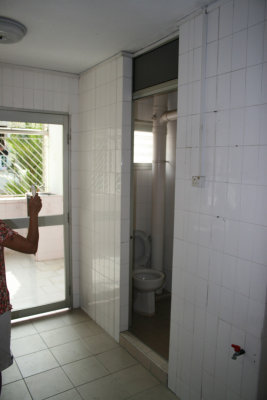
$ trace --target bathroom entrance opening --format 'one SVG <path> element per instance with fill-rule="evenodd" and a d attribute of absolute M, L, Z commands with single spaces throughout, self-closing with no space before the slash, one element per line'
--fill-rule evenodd
<path fill-rule="evenodd" d="M 7 110 L 0 110 L 0 218 L 21 235 L 26 236 L 28 224 L 27 205 L 31 185 L 35 185 L 42 200 L 43 207 L 39 215 L 39 244 L 37 253 L 33 255 L 18 253 L 5 248 L 5 258 L 7 281 L 12 307 L 12 319 L 18 318 L 69 307 L 70 303 L 69 227 L 69 203 L 68 122 L 68 116 L 63 114 L 53 114 Z"/>
<path fill-rule="evenodd" d="M 171 300 L 173 237 L 174 205 L 176 132 L 177 124 L 176 119 L 161 121 L 161 117 L 171 111 L 173 116 L 177 109 L 177 86 L 172 89 L 134 99 L 133 111 L 134 119 L 134 137 L 132 175 L 133 173 L 132 222 L 133 237 L 132 260 L 132 298 L 130 331 L 147 346 L 168 361 L 169 353 L 170 320 Z"/>

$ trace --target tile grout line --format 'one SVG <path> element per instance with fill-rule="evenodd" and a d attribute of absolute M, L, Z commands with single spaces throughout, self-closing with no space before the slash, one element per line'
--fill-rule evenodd
<path fill-rule="evenodd" d="M 85 346 L 86 346 L 84 339 L 96 337 L 98 334 L 87 336 L 80 336 L 76 338 L 55 346 L 49 346 L 42 336 L 42 332 L 37 332 L 37 334 L 46 348 L 28 354 L 22 355 L 18 357 L 14 357 L 14 361 L 22 378 L 9 382 L 11 384 L 20 381 L 24 383 L 32 400 L 34 400 L 33 394 L 31 393 L 28 385 L 27 384 L 27 379 L 49 371 L 60 370 L 72 387 L 43 399 L 45 400 L 69 391 L 73 390 L 82 398 L 78 389 L 78 388 L 91 383 L 96 382 L 104 378 L 109 377 L 120 385 L 120 379 L 115 375 L 134 367 L 145 368 L 142 363 L 135 359 L 131 353 L 119 343 L 116 342 L 116 345 L 110 349 L 94 354 L 90 354 L 85 357 L 79 358 L 76 360 L 61 364 L 53 353 L 52 350 L 63 345 L 73 342 L 79 342 Z M 107 374 L 94 379 L 77 386 L 73 383 L 65 371 L 64 366 L 72 364 L 84 360 L 91 358 L 96 359 L 104 369 Z M 22 357 L 39 353 L 46 350 L 55 362 L 56 362 L 57 366 L 45 370 L 25 377 L 23 377 L 22 372 L 16 360 Z M 98 356 L 107 353 L 120 349 L 133 359 L 133 364 L 125 366 L 112 372 L 108 369 Z M 128 394 L 124 399 L 130 399 L 153 388 L 163 386 L 159 379 L 152 374 L 151 371 L 147 371 L 155 380 L 152 386 L 139 391 L 134 394 L 130 394 L 126 388 L 125 389 Z M 69 324 L 63 327 L 69 328 L 81 323 L 83 322 L 76 322 L 73 324 Z M 102 332 L 109 337 L 111 336 L 104 331 Z M 26 338 L 29 335 L 26 335 L 20 338 Z M 97 326 L 98 326 L 93 320 L 92 322 Z"/>

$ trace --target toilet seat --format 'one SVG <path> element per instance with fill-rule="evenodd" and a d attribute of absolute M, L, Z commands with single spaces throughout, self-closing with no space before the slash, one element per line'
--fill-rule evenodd
<path fill-rule="evenodd" d="M 151 251 L 151 247 L 150 240 L 147 234 L 144 232 L 140 230 L 135 230 L 133 236 L 135 241 L 134 246 L 135 252 L 134 256 L 134 260 L 135 268 L 141 268 L 147 265 L 148 262 L 150 257 Z"/>

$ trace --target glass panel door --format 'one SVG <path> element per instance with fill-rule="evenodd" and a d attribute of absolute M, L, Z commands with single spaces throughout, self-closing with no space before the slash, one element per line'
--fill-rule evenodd
<path fill-rule="evenodd" d="M 36 185 L 43 204 L 39 217 L 39 244 L 37 253 L 33 255 L 18 253 L 9 249 L 5 249 L 5 257 L 7 280 L 12 306 L 12 318 L 16 318 L 58 309 L 70 306 L 69 251 L 69 199 L 68 126 L 68 116 L 59 114 L 46 114 L 0 110 L 0 218 L 23 236 L 27 235 L 28 220 L 27 211 L 27 199 L 32 184 Z"/>

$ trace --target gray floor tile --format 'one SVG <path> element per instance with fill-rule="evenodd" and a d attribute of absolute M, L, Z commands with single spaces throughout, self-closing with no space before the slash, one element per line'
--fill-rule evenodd
<path fill-rule="evenodd" d="M 11 334 L 12 339 L 22 338 L 23 337 L 33 335 L 38 333 L 36 329 L 34 328 L 33 324 L 28 322 L 23 322 L 25 323 L 12 323 Z"/>
<path fill-rule="evenodd" d="M 103 333 L 105 333 L 103 329 L 96 324 L 95 322 L 91 321 L 84 322 L 77 324 L 73 325 L 73 329 L 78 333 L 81 338 L 89 337 Z"/>
<path fill-rule="evenodd" d="M 138 393 L 158 385 L 159 383 L 157 379 L 153 377 L 151 373 L 145 369 L 145 368 L 138 364 L 128 368 L 122 370 L 111 375 L 115 378 L 115 379 L 119 381 L 124 388 L 132 395 L 134 395 Z"/>
<path fill-rule="evenodd" d="M 69 311 L 65 314 L 65 318 L 66 324 L 70 324 L 69 325 L 80 323 L 84 321 L 92 321 L 91 319 L 83 310 L 79 309 L 74 309 L 76 310 Z"/>
<path fill-rule="evenodd" d="M 62 365 L 79 360 L 86 358 L 92 354 L 86 346 L 81 340 L 76 340 L 51 348 L 50 350 L 61 365 Z"/>
<path fill-rule="evenodd" d="M 25 337 L 12 340 L 11 345 L 12 352 L 15 357 L 19 357 L 24 355 L 29 354 L 46 349 L 47 347 L 43 340 L 42 339 L 37 333 L 36 335 L 32 335 L 29 337 Z"/>
<path fill-rule="evenodd" d="M 110 336 L 82 311 L 74 311 L 48 317 L 18 325 L 13 331 L 12 340 L 12 348 L 16 359 L 14 365 L 3 372 L 3 395 L 0 400 L 102 400 L 177 400 L 176 396 L 159 382 L 150 372 L 145 369 L 125 350 Z M 25 378 L 22 380 L 21 372 Z"/>
<path fill-rule="evenodd" d="M 91 320 L 85 312 L 81 310 L 74 310 L 72 311 L 68 311 L 64 312 L 54 315 L 34 320 L 32 323 L 35 329 L 39 332 L 44 332 L 64 327 L 64 326 L 68 326 L 86 321 L 91 321 Z"/>
<path fill-rule="evenodd" d="M 42 350 L 42 351 L 16 358 L 16 361 L 21 372 L 23 377 L 27 377 L 58 367 L 58 363 L 50 352 L 49 350 Z"/>
<path fill-rule="evenodd" d="M 63 327 L 45 332 L 40 333 L 41 336 L 47 345 L 48 347 L 52 347 L 66 343 L 72 341 L 76 339 L 79 339 L 79 334 L 74 330 L 72 326 L 67 327 L 69 328 Z"/>
<path fill-rule="evenodd" d="M 55 315 L 42 318 L 34 320 L 33 323 L 34 328 L 40 333 L 55 329 L 60 328 L 66 325 L 66 318 L 65 313 L 61 313 Z"/>
<path fill-rule="evenodd" d="M 138 363 L 137 362 L 126 350 L 125 350 L 121 348 L 117 348 L 100 354 L 96 356 L 99 361 L 111 372 L 115 372 L 133 365 Z"/>
<path fill-rule="evenodd" d="M 87 384 L 78 387 L 77 389 L 81 395 L 84 400 L 90 400 L 94 399 L 101 400 L 123 400 L 129 397 L 129 394 L 121 384 L 111 376 L 106 376 L 108 377 L 101 378 L 97 380 Z"/>
<path fill-rule="evenodd" d="M 22 380 L 22 376 L 20 372 L 16 362 L 14 361 L 12 365 L 8 368 L 3 371 L 2 372 L 3 385 L 20 380 L 21 378 Z"/>
<path fill-rule="evenodd" d="M 19 380 L 19 381 L 4 385 L 2 389 L 1 400 L 31 400 L 32 398 L 23 380 Z"/>
<path fill-rule="evenodd" d="M 130 398 L 129 400 L 179 400 L 175 395 L 175 394 L 168 389 L 162 385 L 159 385 L 155 387 L 138 394 L 131 397 Z"/>
<path fill-rule="evenodd" d="M 82 398 L 79 393 L 78 393 L 76 389 L 73 389 L 59 394 L 55 396 L 49 397 L 49 400 L 82 400 Z"/>
<path fill-rule="evenodd" d="M 83 341 L 86 345 L 91 353 L 95 355 L 96 354 L 104 352 L 110 350 L 114 348 L 118 348 L 119 346 L 117 342 L 115 340 L 105 333 L 103 333 L 98 335 L 90 337 L 84 338 Z"/>
<path fill-rule="evenodd" d="M 81 385 L 89 382 L 95 379 L 105 376 L 109 373 L 107 369 L 94 357 L 90 357 L 85 359 L 74 362 L 63 366 L 63 369 L 75 387 L 76 386 Z"/>
<path fill-rule="evenodd" d="M 26 378 L 25 381 L 34 400 L 42 400 L 73 388 L 71 383 L 64 373 L 61 368 L 58 368 L 48 371 Z"/>

